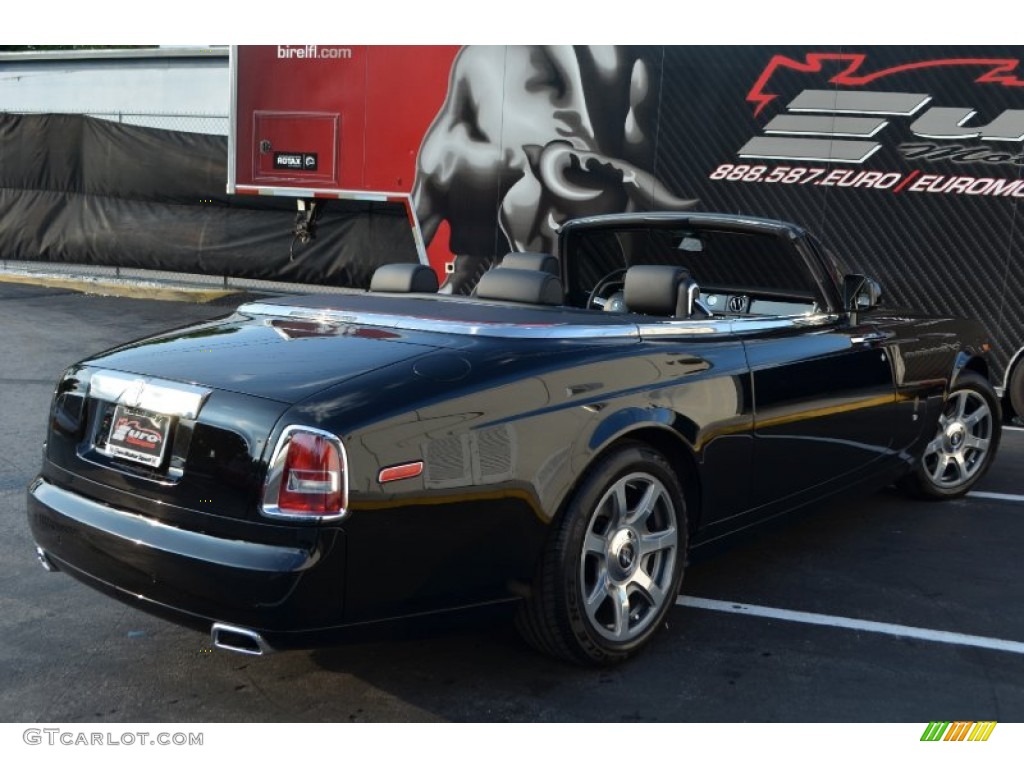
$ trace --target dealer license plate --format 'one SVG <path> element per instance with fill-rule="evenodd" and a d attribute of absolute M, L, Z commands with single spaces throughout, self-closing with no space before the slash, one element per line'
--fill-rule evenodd
<path fill-rule="evenodd" d="M 162 463 L 166 449 L 171 421 L 170 417 L 117 404 L 112 417 L 110 431 L 107 439 L 106 452 L 112 455 L 129 459 L 155 468 Z"/>

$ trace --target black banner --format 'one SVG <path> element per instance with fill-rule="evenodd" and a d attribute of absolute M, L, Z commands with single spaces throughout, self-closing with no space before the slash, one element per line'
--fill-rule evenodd
<path fill-rule="evenodd" d="M 289 199 L 225 195 L 227 142 L 223 137 L 128 126 L 76 115 L 0 115 L 0 255 L 3 259 L 114 266 L 366 288 L 375 267 L 387 262 L 416 261 L 415 247 L 405 210 L 399 205 L 329 201 L 322 203 L 315 238 L 307 244 L 293 243 L 295 203 Z"/>

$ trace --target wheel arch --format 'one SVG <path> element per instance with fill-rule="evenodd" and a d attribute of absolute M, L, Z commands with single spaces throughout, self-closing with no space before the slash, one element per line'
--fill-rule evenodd
<path fill-rule="evenodd" d="M 676 475 L 684 494 L 688 532 L 691 537 L 695 534 L 701 514 L 701 486 L 699 474 L 699 462 L 691 447 L 684 437 L 669 426 L 661 424 L 639 424 L 618 433 L 604 442 L 596 451 L 589 455 L 587 463 L 578 472 L 575 481 L 562 500 L 558 512 L 559 517 L 576 493 L 582 480 L 595 464 L 611 452 L 626 444 L 641 444 L 661 453 L 669 463 Z"/>
<path fill-rule="evenodd" d="M 971 371 L 980 375 L 990 382 L 990 368 L 988 362 L 980 356 L 975 354 L 961 353 L 957 360 L 955 365 L 954 374 L 951 379 L 950 386 L 952 386 L 963 371 Z"/>
<path fill-rule="evenodd" d="M 696 531 L 701 514 L 701 489 L 698 461 L 687 442 L 677 433 L 666 428 L 650 427 L 643 427 L 620 437 L 618 441 L 626 441 L 643 442 L 664 455 L 675 472 L 683 490 L 687 514 L 688 532 L 692 538 Z"/>
<path fill-rule="evenodd" d="M 961 353 L 956 362 L 955 368 L 949 384 L 950 391 L 964 372 L 969 371 L 982 377 L 992 386 L 996 396 L 997 403 L 1000 407 L 999 419 L 1001 420 L 1005 417 L 1007 410 L 1014 411 L 1013 404 L 1013 396 L 1010 390 L 1011 375 L 1017 365 L 1024 365 L 1024 359 L 1021 355 L 1021 349 L 1007 368 L 1004 379 L 1005 387 L 999 387 L 992 377 L 992 370 L 988 360 L 977 354 Z"/>
<path fill-rule="evenodd" d="M 937 420 L 936 435 L 924 444 L 913 469 L 899 481 L 898 485 L 911 496 L 933 501 L 959 498 L 966 494 L 986 473 L 998 448 L 1000 441 L 1002 417 L 1000 399 L 988 376 L 985 361 L 965 360 L 962 365 L 958 358 L 947 396 Z M 974 395 L 985 402 L 985 412 L 979 405 L 967 410 L 966 400 L 962 399 L 947 411 L 951 401 L 963 394 Z"/>

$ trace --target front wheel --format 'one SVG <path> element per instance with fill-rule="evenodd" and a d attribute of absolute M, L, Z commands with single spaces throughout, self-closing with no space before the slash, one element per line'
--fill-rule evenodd
<path fill-rule="evenodd" d="M 938 421 L 935 435 L 926 446 L 915 470 L 904 479 L 901 486 L 915 496 L 931 499 L 948 499 L 962 497 L 977 483 L 988 469 L 995 455 L 1001 435 L 1001 415 L 999 402 L 993 389 L 985 378 L 971 371 L 963 371 L 953 385 Z"/>
<path fill-rule="evenodd" d="M 648 642 L 662 624 L 679 591 L 687 547 L 686 509 L 679 481 L 663 455 L 645 446 L 629 444 L 614 450 L 590 469 L 553 529 L 538 568 L 532 591 L 516 620 L 521 633 L 530 644 L 548 654 L 581 663 L 608 664 L 622 660 Z"/>

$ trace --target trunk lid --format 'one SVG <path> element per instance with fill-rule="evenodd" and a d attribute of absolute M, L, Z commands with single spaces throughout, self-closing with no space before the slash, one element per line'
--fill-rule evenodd
<path fill-rule="evenodd" d="M 70 368 L 59 383 L 52 407 L 43 474 L 50 481 L 89 498 L 177 526 L 235 535 L 242 520 L 252 527 L 247 537 L 277 541 L 283 526 L 259 515 L 271 431 L 290 406 L 318 392 L 376 369 L 409 361 L 435 348 L 428 343 L 414 343 L 390 329 L 305 319 L 270 317 L 252 318 L 238 314 L 222 320 L 191 326 L 116 348 Z"/>
<path fill-rule="evenodd" d="M 145 339 L 109 351 L 87 361 L 90 366 L 185 383 L 199 384 L 215 390 L 234 392 L 293 404 L 319 391 L 371 370 L 411 359 L 434 349 L 434 345 L 423 343 L 423 333 L 413 342 L 409 334 L 384 328 L 300 318 L 274 317 L 253 318 L 238 314 L 225 319 L 197 325 Z"/>

